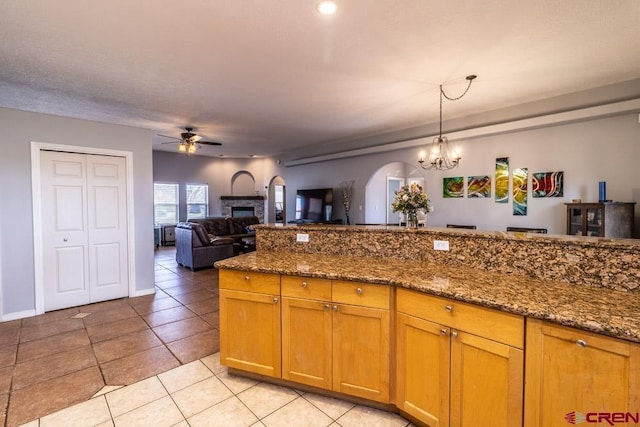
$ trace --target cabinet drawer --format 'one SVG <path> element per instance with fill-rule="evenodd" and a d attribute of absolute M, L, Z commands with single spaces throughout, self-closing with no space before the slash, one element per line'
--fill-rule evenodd
<path fill-rule="evenodd" d="M 524 342 L 524 318 L 521 316 L 496 310 L 425 294 L 415 291 L 397 288 L 397 311 L 404 313 L 426 320 L 434 322 L 503 343 L 519 348 L 523 348 Z"/>
<path fill-rule="evenodd" d="M 231 289 L 244 291 L 280 295 L 280 276 L 276 274 L 233 270 L 221 269 L 219 273 L 219 280 L 220 288 L 225 289 Z"/>
<path fill-rule="evenodd" d="M 319 278 L 294 276 L 282 276 L 281 280 L 282 290 L 282 296 L 284 296 L 327 301 L 331 300 L 331 280 Z"/>
<path fill-rule="evenodd" d="M 349 281 L 332 281 L 332 300 L 333 302 L 384 309 L 389 309 L 390 289 L 389 285 L 376 285 L 365 283 Z"/>

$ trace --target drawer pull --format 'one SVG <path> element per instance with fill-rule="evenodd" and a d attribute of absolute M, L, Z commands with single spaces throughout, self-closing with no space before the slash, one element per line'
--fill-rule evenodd
<path fill-rule="evenodd" d="M 249 281 L 250 279 L 250 277 L 249 276 L 245 276 L 244 279 L 245 281 Z"/>
<path fill-rule="evenodd" d="M 302 288 L 306 288 L 308 287 L 308 283 L 306 282 L 302 282 L 301 284 Z"/>
<path fill-rule="evenodd" d="M 273 300 L 274 303 L 278 303 L 279 299 L 276 297 L 274 297 Z"/>
<path fill-rule="evenodd" d="M 446 311 L 448 312 L 452 312 L 453 308 L 454 307 L 450 305 L 446 305 L 445 308 Z"/>
<path fill-rule="evenodd" d="M 458 332 L 456 331 L 452 331 L 451 333 L 451 337 L 453 338 L 457 338 L 458 336 Z"/>
<path fill-rule="evenodd" d="M 362 294 L 363 292 L 362 288 L 357 288 L 356 291 L 357 294 Z"/>
<path fill-rule="evenodd" d="M 586 341 L 582 340 L 583 339 L 578 339 L 576 342 L 577 345 L 584 348 L 584 347 L 588 346 L 587 345 Z"/>
<path fill-rule="evenodd" d="M 324 308 L 328 310 L 330 307 L 330 305 L 329 304 L 325 304 L 324 307 Z"/>
<path fill-rule="evenodd" d="M 446 336 L 447 334 L 447 329 L 443 328 L 441 328 L 440 331 L 441 334 Z"/>
<path fill-rule="evenodd" d="M 338 308 L 338 306 L 336 305 L 333 306 L 333 311 L 336 312 L 337 312 Z"/>

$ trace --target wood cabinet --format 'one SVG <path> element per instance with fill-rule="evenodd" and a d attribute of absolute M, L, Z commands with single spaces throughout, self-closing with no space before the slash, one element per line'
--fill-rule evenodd
<path fill-rule="evenodd" d="M 281 343 L 280 284 L 280 276 L 275 274 L 235 271 L 222 269 L 220 273 L 220 363 L 230 367 L 278 378 L 281 376 Z"/>
<path fill-rule="evenodd" d="M 338 281 L 290 276 L 283 276 L 282 281 L 283 304 L 282 309 L 282 378 L 380 402 L 389 402 L 389 383 L 390 287 L 354 282 Z"/>
<path fill-rule="evenodd" d="M 522 426 L 524 319 L 520 316 L 479 307 L 404 289 L 397 289 L 396 340 L 396 406 L 430 426 Z"/>
<path fill-rule="evenodd" d="M 525 427 L 553 426 L 564 427 L 572 417 L 575 423 L 599 421 L 598 425 L 612 425 L 601 417 L 621 417 L 609 420 L 619 422 L 623 425 L 624 418 L 628 412 L 635 416 L 640 412 L 640 345 L 583 331 L 557 325 L 538 320 L 527 320 L 525 411 Z"/>
<path fill-rule="evenodd" d="M 282 378 L 300 383 L 323 388 L 328 390 L 332 389 L 332 336 L 331 279 L 306 278 L 294 276 L 282 276 Z"/>
<path fill-rule="evenodd" d="M 343 281 L 333 281 L 332 286 L 333 334 L 333 390 L 384 403 L 389 402 L 390 350 L 390 316 L 389 312 L 390 298 L 390 290 L 389 286 Z"/>
<path fill-rule="evenodd" d="M 566 203 L 567 209 L 567 235 L 573 235 L 594 236 L 616 238 L 629 238 L 633 237 L 634 225 L 634 211 L 635 203 L 627 203 L 609 202 L 597 203 Z"/>
<path fill-rule="evenodd" d="M 175 245 L 175 230 L 176 226 L 174 225 L 163 225 L 161 228 L 161 242 L 162 246 Z"/>

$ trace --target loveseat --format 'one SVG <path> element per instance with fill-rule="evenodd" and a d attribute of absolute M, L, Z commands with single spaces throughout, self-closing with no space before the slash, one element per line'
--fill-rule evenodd
<path fill-rule="evenodd" d="M 205 267 L 212 267 L 215 261 L 234 256 L 234 239 L 229 237 L 211 238 L 202 224 L 187 222 L 181 222 L 176 225 L 175 233 L 176 243 L 176 262 L 180 265 L 190 268 L 192 270 Z"/>

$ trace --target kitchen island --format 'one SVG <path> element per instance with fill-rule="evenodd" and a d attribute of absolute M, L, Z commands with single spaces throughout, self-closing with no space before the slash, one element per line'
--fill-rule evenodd
<path fill-rule="evenodd" d="M 221 361 L 232 367 L 390 405 L 424 425 L 484 425 L 482 419 L 494 425 L 565 425 L 564 415 L 572 411 L 640 411 L 640 317 L 638 313 L 638 242 L 596 239 L 434 229 L 413 230 L 366 227 L 275 227 L 266 225 L 257 229 L 257 252 L 221 261 L 215 265 L 221 269 Z M 227 345 L 239 341 L 237 323 L 255 308 L 260 331 L 270 338 L 266 351 L 271 368 L 261 372 L 257 361 L 235 364 L 242 355 L 230 353 L 256 347 L 247 342 L 237 347 Z M 238 304 L 238 297 L 267 295 L 262 303 Z M 433 240 L 448 241 L 451 250 L 444 254 L 433 250 Z M 263 279 L 274 284 L 265 295 L 256 284 Z M 358 376 L 359 365 L 347 362 L 354 358 L 367 367 L 367 375 Z M 298 243 L 297 234 L 307 234 L 310 242 Z M 386 295 L 376 289 L 388 289 Z M 359 337 L 358 329 L 367 332 Z"/>

